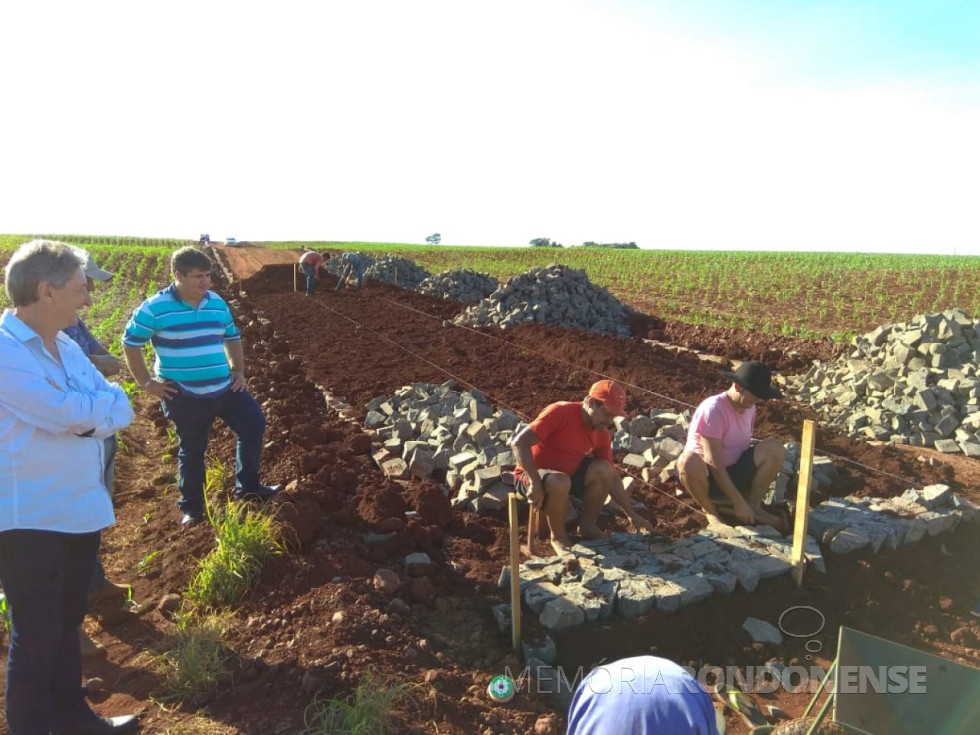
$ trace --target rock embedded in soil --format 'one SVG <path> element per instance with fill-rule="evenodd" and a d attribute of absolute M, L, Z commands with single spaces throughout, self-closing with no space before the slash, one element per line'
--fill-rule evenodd
<path fill-rule="evenodd" d="M 781 645 L 783 641 L 783 637 L 778 628 L 767 622 L 753 617 L 748 617 L 742 622 L 742 627 L 749 635 L 754 643 L 767 643 L 775 645 Z"/>
<path fill-rule="evenodd" d="M 559 717 L 555 713 L 550 713 L 539 716 L 535 722 L 534 729 L 535 735 L 558 735 L 561 731 Z"/>
<path fill-rule="evenodd" d="M 381 568 L 377 570 L 374 575 L 373 580 L 374 587 L 384 594 L 390 597 L 396 594 L 401 585 L 401 581 L 397 574 L 393 570 Z"/>
<path fill-rule="evenodd" d="M 182 596 L 176 593 L 169 593 L 161 597 L 157 605 L 157 610 L 167 618 L 172 618 L 176 612 L 180 609 L 182 602 Z"/>

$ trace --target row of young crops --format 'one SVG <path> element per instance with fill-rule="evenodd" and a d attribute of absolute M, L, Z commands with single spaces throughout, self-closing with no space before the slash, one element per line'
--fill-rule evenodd
<path fill-rule="evenodd" d="M 134 308 L 140 304 L 146 296 L 158 291 L 170 281 L 169 256 L 175 248 L 186 244 L 182 241 L 148 241 L 141 238 L 137 240 L 148 244 L 136 244 L 123 238 L 99 238 L 70 236 L 0 236 L 0 263 L 5 265 L 12 252 L 22 243 L 35 237 L 60 240 L 87 249 L 102 268 L 117 275 L 109 281 L 96 284 L 95 290 L 91 295 L 93 305 L 82 314 L 82 318 L 98 340 L 116 354 L 122 353 L 119 337 Z M 9 306 L 5 290 L 0 292 L 0 307 Z"/>
<path fill-rule="evenodd" d="M 532 266 L 556 262 L 586 270 L 591 281 L 609 288 L 615 295 L 646 313 L 680 321 L 727 327 L 739 327 L 787 336 L 847 338 L 885 323 L 908 320 L 912 315 L 960 307 L 972 315 L 980 313 L 980 257 L 956 256 L 722 251 L 653 251 L 577 247 L 568 249 L 425 246 L 382 243 L 292 242 L 260 244 L 267 247 L 358 250 L 374 253 L 393 252 L 421 264 L 433 273 L 452 268 L 470 268 L 503 280 L 528 270 Z"/>
<path fill-rule="evenodd" d="M 564 249 L 425 246 L 407 244 L 323 241 L 297 242 L 254 243 L 259 246 L 300 250 L 355 250 L 377 255 L 391 252 L 419 263 L 432 273 L 458 268 L 469 268 L 503 280 L 527 271 L 531 267 L 557 262 L 585 270 L 592 282 L 609 288 L 612 293 L 641 311 L 668 319 L 713 326 L 738 327 L 789 336 L 847 338 L 885 323 L 907 320 L 915 314 L 941 311 L 956 305 L 972 315 L 980 314 L 980 258 L 965 256 L 882 255 L 873 254 L 623 250 L 581 247 Z M 167 281 L 166 264 L 156 261 L 186 241 L 64 235 L 51 237 L 87 247 L 100 258 L 113 258 L 112 252 L 142 252 L 149 260 L 138 273 L 136 289 L 144 293 Z M 11 249 L 29 237 L 0 235 L 0 252 Z M 152 274 L 141 281 L 146 268 L 151 266 Z"/>

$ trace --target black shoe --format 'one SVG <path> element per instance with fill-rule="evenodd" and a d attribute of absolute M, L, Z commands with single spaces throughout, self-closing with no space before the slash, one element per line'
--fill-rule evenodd
<path fill-rule="evenodd" d="M 203 521 L 203 517 L 201 515 L 190 513 L 184 513 L 181 520 L 181 525 L 185 528 L 191 527 L 199 524 Z"/>
<path fill-rule="evenodd" d="M 243 491 L 236 494 L 236 498 L 240 500 L 266 500 L 278 494 L 282 489 L 282 485 L 265 486 L 263 485 L 253 491 Z"/>
<path fill-rule="evenodd" d="M 132 714 L 114 717 L 97 717 L 93 720 L 87 722 L 83 725 L 73 725 L 66 728 L 56 728 L 51 731 L 51 735 L 122 735 L 126 733 L 136 732 L 139 728 L 139 715 Z"/>

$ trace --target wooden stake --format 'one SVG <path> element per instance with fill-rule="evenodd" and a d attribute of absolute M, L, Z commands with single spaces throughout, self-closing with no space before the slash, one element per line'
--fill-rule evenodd
<path fill-rule="evenodd" d="M 538 537 L 539 514 L 540 512 L 536 507 L 529 502 L 528 528 L 527 535 L 527 552 L 529 557 L 535 556 L 535 542 Z"/>
<path fill-rule="evenodd" d="M 801 459 L 799 475 L 799 483 L 797 492 L 792 555 L 791 559 L 794 567 L 793 575 L 797 585 L 801 587 L 805 568 L 805 549 L 807 534 L 809 501 L 812 476 L 815 443 L 816 423 L 811 420 L 804 420 L 801 445 Z"/>
<path fill-rule="evenodd" d="M 298 275 L 299 265 L 294 263 L 294 279 L 293 277 L 294 292 L 298 291 Z"/>
<path fill-rule="evenodd" d="M 511 606 L 512 642 L 514 652 L 520 657 L 521 653 L 521 607 L 520 584 L 520 549 L 519 540 L 518 497 L 517 493 L 509 493 L 508 499 L 510 543 Z"/>

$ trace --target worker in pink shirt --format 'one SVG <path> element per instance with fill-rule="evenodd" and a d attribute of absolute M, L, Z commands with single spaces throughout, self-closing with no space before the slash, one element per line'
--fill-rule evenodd
<path fill-rule="evenodd" d="M 720 371 L 731 383 L 727 391 L 707 398 L 697 407 L 691 419 L 686 446 L 678 461 L 677 468 L 681 483 L 701 506 L 711 523 L 719 520 L 719 504 L 744 525 L 771 525 L 784 533 L 789 532 L 788 519 L 773 515 L 762 508 L 762 500 L 782 467 L 784 448 L 779 439 L 771 438 L 752 444 L 752 438 L 757 402 L 782 397 L 781 392 L 771 384 L 771 370 L 759 361 L 742 362 L 734 372 Z"/>
<path fill-rule="evenodd" d="M 314 294 L 315 286 L 315 279 L 319 276 L 319 271 L 325 259 L 325 255 L 315 251 L 306 251 L 300 258 L 299 262 L 306 278 L 306 296 L 311 298 Z"/>

